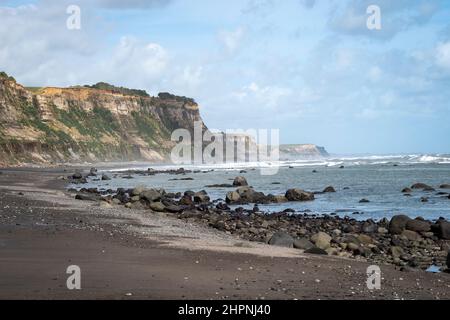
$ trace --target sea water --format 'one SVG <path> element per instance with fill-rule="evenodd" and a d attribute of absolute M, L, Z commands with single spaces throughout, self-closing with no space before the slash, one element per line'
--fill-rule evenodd
<path fill-rule="evenodd" d="M 321 192 L 326 186 L 333 186 L 337 192 L 333 193 L 316 194 L 316 201 L 304 202 L 290 202 L 281 204 L 259 205 L 260 210 L 268 212 L 278 212 L 290 208 L 299 213 L 315 214 L 319 215 L 330 214 L 341 216 L 350 216 L 356 219 L 373 219 L 390 218 L 394 215 L 401 214 L 433 220 L 443 217 L 450 220 L 450 200 L 447 195 L 438 195 L 438 192 L 450 193 L 450 190 L 438 189 L 441 184 L 450 184 L 450 155 L 398 155 L 394 156 L 335 157 L 323 159 L 284 161 L 276 163 L 249 163 L 201 166 L 183 166 L 187 170 L 202 170 L 198 173 L 189 173 L 185 175 L 161 174 L 150 176 L 132 175 L 133 179 L 124 179 L 125 172 L 129 170 L 153 168 L 158 170 L 175 169 L 181 166 L 140 164 L 125 164 L 121 167 L 108 170 L 112 180 L 106 181 L 91 181 L 85 187 L 96 187 L 100 189 L 132 188 L 138 186 L 153 188 L 163 188 L 168 192 L 177 192 L 206 190 L 212 200 L 225 199 L 226 194 L 234 188 L 208 188 L 207 185 L 222 184 L 231 184 L 236 176 L 242 175 L 256 191 L 275 195 L 284 194 L 289 188 L 298 188 L 308 191 Z M 410 187 L 419 181 L 434 187 L 437 191 L 414 190 L 409 197 L 401 193 L 403 188 Z M 262 166 L 280 166 L 277 175 L 263 176 L 258 168 Z M 360 203 L 360 199 L 368 199 L 369 203 Z M 422 197 L 428 198 L 428 202 L 421 202 Z M 192 181 L 173 180 L 191 178 Z M 244 207 L 252 208 L 253 204 Z M 244 169 L 246 173 L 239 173 Z"/>

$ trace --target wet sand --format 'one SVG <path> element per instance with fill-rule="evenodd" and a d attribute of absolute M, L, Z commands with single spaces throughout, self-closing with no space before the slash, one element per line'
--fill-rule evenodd
<path fill-rule="evenodd" d="M 190 224 L 163 214 L 131 210 L 119 206 L 107 207 L 91 202 L 73 200 L 73 195 L 64 192 L 65 182 L 57 177 L 71 173 L 75 169 L 2 169 L 0 179 L 0 299 L 7 299 L 450 299 L 450 275 L 419 272 L 401 272 L 393 266 L 381 266 L 383 279 L 381 290 L 369 291 L 366 285 L 368 263 L 334 257 L 306 255 L 297 250 L 273 247 L 244 241 L 216 230 Z M 70 265 L 78 265 L 81 269 L 81 290 L 69 291 L 66 286 L 66 268 Z"/>

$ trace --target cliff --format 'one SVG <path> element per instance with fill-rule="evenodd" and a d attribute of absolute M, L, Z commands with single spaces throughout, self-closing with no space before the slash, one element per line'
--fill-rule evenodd
<path fill-rule="evenodd" d="M 0 73 L 0 166 L 19 165 L 23 163 L 40 163 L 44 164 L 85 161 L 124 161 L 137 160 L 162 161 L 166 159 L 174 144 L 170 139 L 172 131 L 178 128 L 193 130 L 194 121 L 202 121 L 200 115 L 198 106 L 193 99 L 162 93 L 157 97 L 150 97 L 145 91 L 119 88 L 103 83 L 92 86 L 64 88 L 26 88 L 4 73 Z"/>
<path fill-rule="evenodd" d="M 330 156 L 324 147 L 320 147 L 313 144 L 295 144 L 291 145 L 280 145 L 280 156 L 281 160 L 292 160 L 306 158 L 321 158 Z"/>

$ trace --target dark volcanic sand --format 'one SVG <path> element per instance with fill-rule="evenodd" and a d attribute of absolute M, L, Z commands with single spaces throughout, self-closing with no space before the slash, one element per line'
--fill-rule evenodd
<path fill-rule="evenodd" d="M 287 299 L 448 299 L 450 295 L 450 275 L 419 272 L 402 272 L 391 266 L 381 266 L 383 276 L 382 289 L 378 291 L 369 291 L 366 287 L 366 269 L 369 263 L 330 257 L 304 255 L 289 249 L 275 248 L 262 245 L 244 244 L 247 253 L 242 253 L 232 244 L 244 241 L 216 232 L 186 225 L 187 234 L 173 235 L 183 229 L 184 222 L 162 216 L 155 217 L 147 212 L 135 212 L 122 207 L 102 208 L 94 204 L 75 200 L 64 192 L 64 181 L 55 179 L 61 175 L 68 175 L 60 169 L 3 169 L 0 175 L 0 299 Z M 82 291 L 69 291 L 66 287 L 66 267 L 73 264 L 80 265 L 82 274 Z M 142 226 L 139 216 L 146 216 L 146 225 Z M 167 246 L 162 244 L 172 242 L 184 245 Z M 141 229 L 147 233 L 146 238 L 140 233 Z"/>

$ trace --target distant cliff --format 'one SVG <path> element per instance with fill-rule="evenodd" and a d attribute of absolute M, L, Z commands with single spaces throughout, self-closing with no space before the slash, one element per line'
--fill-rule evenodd
<path fill-rule="evenodd" d="M 124 161 L 137 160 L 164 161 L 174 145 L 170 140 L 171 132 L 178 128 L 193 130 L 193 121 L 202 121 L 200 115 L 198 106 L 193 99 L 175 96 L 168 93 L 162 93 L 157 97 L 150 97 L 145 91 L 116 87 L 103 83 L 92 86 L 64 88 L 26 88 L 4 73 L 0 73 L 0 165 L 16 165 L 24 163 L 40 163 L 44 164 L 85 161 Z"/>
<path fill-rule="evenodd" d="M 324 147 L 320 147 L 312 144 L 295 144 L 291 145 L 280 145 L 280 156 L 281 160 L 290 160 L 302 158 L 321 158 L 330 156 Z"/>

